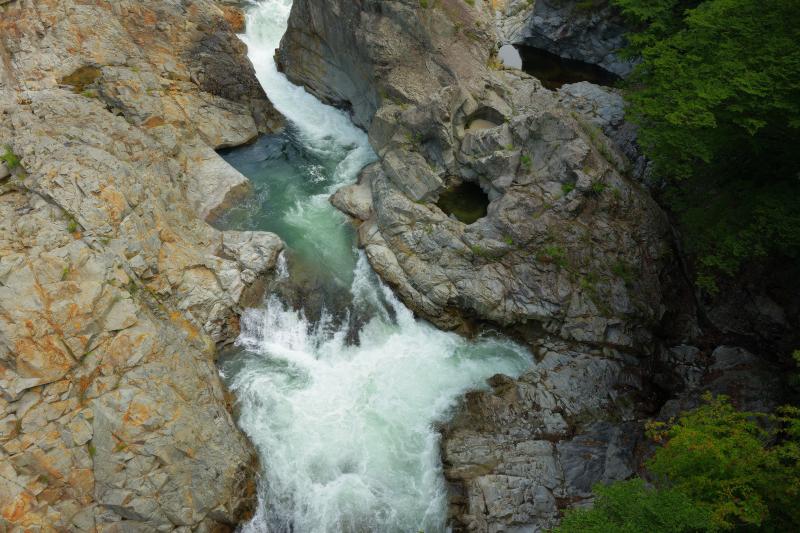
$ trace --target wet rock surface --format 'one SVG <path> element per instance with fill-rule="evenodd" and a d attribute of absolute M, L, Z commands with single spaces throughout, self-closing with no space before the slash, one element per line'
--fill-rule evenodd
<path fill-rule="evenodd" d="M 8 3 L 0 16 L 0 145 L 19 160 L 0 177 L 0 510 L 0 524 L 10 530 L 131 531 L 205 530 L 233 526 L 247 514 L 254 502 L 255 454 L 234 424 L 214 363 L 216 347 L 236 336 L 241 302 L 257 278 L 268 275 L 283 244 L 272 234 L 219 232 L 203 221 L 247 189 L 247 180 L 215 154 L 215 148 L 240 144 L 281 123 L 258 85 L 229 19 L 232 15 L 209 0 L 183 3 L 37 1 Z"/>

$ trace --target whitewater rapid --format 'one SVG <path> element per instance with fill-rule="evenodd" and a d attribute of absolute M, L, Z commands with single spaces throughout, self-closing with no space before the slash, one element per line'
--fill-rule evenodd
<path fill-rule="evenodd" d="M 507 339 L 488 338 L 469 341 L 455 334 L 442 332 L 418 319 L 376 278 L 363 253 L 357 251 L 349 222 L 328 204 L 328 195 L 343 184 L 354 182 L 360 169 L 375 159 L 366 137 L 342 112 L 324 105 L 300 88 L 292 85 L 274 66 L 273 54 L 285 29 L 292 2 L 285 0 L 262 0 L 250 9 L 245 40 L 260 81 L 276 108 L 289 120 L 291 133 L 276 142 L 279 150 L 264 150 L 262 174 L 266 199 L 283 203 L 274 210 L 281 217 L 288 247 L 306 250 L 304 260 L 351 267 L 344 290 L 350 292 L 352 316 L 370 317 L 359 327 L 357 344 L 353 344 L 348 319 L 336 320 L 327 312 L 315 323 L 283 304 L 276 294 L 269 295 L 261 308 L 247 310 L 242 319 L 242 332 L 237 344 L 241 351 L 222 365 L 221 372 L 241 403 L 239 424 L 257 446 L 264 471 L 259 484 L 259 505 L 254 519 L 242 528 L 249 532 L 436 532 L 445 530 L 447 499 L 435 423 L 444 421 L 466 391 L 486 386 L 485 380 L 498 372 L 516 377 L 533 363 L 528 351 Z M 314 153 L 314 164 L 287 154 Z M 278 161 L 285 169 L 271 176 L 270 169 Z M 296 179 L 304 180 L 304 189 L 291 186 Z M 293 173 L 285 170 L 288 160 L 294 167 Z"/>

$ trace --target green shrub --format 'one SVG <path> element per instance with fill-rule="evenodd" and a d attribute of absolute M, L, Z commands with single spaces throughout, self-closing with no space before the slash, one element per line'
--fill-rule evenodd
<path fill-rule="evenodd" d="M 606 184 L 600 181 L 593 181 L 590 188 L 591 193 L 598 196 L 602 194 L 606 190 L 607 186 Z"/>
<path fill-rule="evenodd" d="M 544 262 L 552 262 L 562 269 L 568 265 L 566 251 L 561 247 L 557 245 L 550 245 L 544 248 L 538 259 Z"/>
<path fill-rule="evenodd" d="M 641 479 L 634 479 L 605 486 L 595 486 L 596 499 L 592 509 L 574 509 L 567 512 L 556 532 L 563 533 L 673 533 L 705 530 L 711 522 L 705 510 L 695 507 L 687 496 L 676 490 L 658 490 L 647 488 Z"/>
<path fill-rule="evenodd" d="M 677 422 L 651 424 L 648 433 L 660 446 L 646 465 L 653 478 L 653 487 L 648 488 L 640 478 L 595 488 L 597 499 L 593 508 L 568 511 L 557 531 L 561 533 L 622 532 L 756 531 L 774 532 L 800 531 L 800 507 L 796 504 L 800 496 L 800 409 L 785 406 L 775 415 L 738 411 L 723 397 L 713 398 L 707 394 L 704 405 L 683 414 Z"/>
<path fill-rule="evenodd" d="M 800 492 L 800 409 L 784 408 L 779 416 L 737 411 L 724 397 L 711 398 L 708 394 L 705 405 L 684 414 L 674 426 L 651 427 L 650 436 L 665 443 L 647 464 L 648 468 L 663 485 L 667 484 L 690 497 L 695 504 L 709 511 L 716 529 L 730 530 L 752 526 L 768 531 L 800 531 L 800 508 L 796 505 Z"/>

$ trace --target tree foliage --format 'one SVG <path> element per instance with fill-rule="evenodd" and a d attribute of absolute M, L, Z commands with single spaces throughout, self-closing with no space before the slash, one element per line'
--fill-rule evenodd
<path fill-rule="evenodd" d="M 737 411 L 725 398 L 708 399 L 707 404 L 682 416 L 678 423 L 668 428 L 653 428 L 650 436 L 666 441 L 648 463 L 648 469 L 664 484 L 687 495 L 694 502 L 711 513 L 713 525 L 722 530 L 733 529 L 740 525 L 759 526 L 762 530 L 779 531 L 797 530 L 800 526 L 800 508 L 796 504 L 800 491 L 800 420 L 797 409 L 785 407 L 779 416 Z M 782 441 L 774 443 L 779 436 Z"/>
<path fill-rule="evenodd" d="M 800 531 L 800 429 L 800 408 L 785 407 L 776 415 L 737 411 L 724 397 L 707 397 L 704 405 L 683 415 L 676 423 L 651 425 L 649 435 L 661 445 L 646 465 L 653 478 L 652 486 L 648 487 L 639 479 L 596 487 L 597 500 L 593 509 L 569 510 L 557 531 L 561 533 L 586 533 L 606 531 L 642 532 L 739 531 L 758 531 L 771 532 Z"/>
<path fill-rule="evenodd" d="M 630 52 L 642 59 L 627 82 L 630 117 L 640 125 L 640 143 L 655 165 L 655 172 L 669 183 L 666 197 L 680 217 L 690 246 L 698 258 L 701 274 L 710 283 L 716 274 L 734 274 L 743 262 L 766 257 L 785 256 L 793 260 L 800 257 L 800 70 L 800 5 L 797 0 L 613 0 L 638 30 L 629 36 Z"/>

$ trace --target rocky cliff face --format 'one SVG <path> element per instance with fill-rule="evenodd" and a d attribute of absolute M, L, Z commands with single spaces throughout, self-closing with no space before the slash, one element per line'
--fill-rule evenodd
<path fill-rule="evenodd" d="M 628 477 L 637 471 L 644 445 L 641 429 L 644 418 L 669 415 L 695 404 L 705 388 L 734 395 L 742 406 L 769 407 L 777 391 L 774 368 L 737 347 L 701 348 L 687 345 L 700 334 L 691 287 L 686 283 L 665 214 L 633 177 L 642 177 L 646 166 L 635 146 L 635 134 L 622 121 L 622 101 L 613 91 L 577 84 L 553 93 L 522 72 L 500 69 L 491 53 L 496 42 L 489 3 L 397 1 L 393 3 L 297 0 L 278 57 L 288 76 L 327 101 L 351 109 L 356 122 L 366 127 L 380 161 L 364 170 L 358 184 L 343 188 L 332 197 L 332 203 L 358 220 L 360 241 L 376 271 L 415 312 L 441 327 L 470 332 L 499 327 L 527 342 L 536 356 L 536 365 L 518 380 L 494 377 L 491 392 L 472 393 L 444 432 L 442 451 L 446 476 L 451 486 L 451 521 L 456 531 L 539 531 L 554 526 L 563 508 L 588 502 L 594 484 Z M 485 215 L 470 224 L 445 214 L 436 202 L 443 193 L 465 182 L 479 185 L 489 202 Z M 749 371 L 764 378 L 746 387 L 742 379 Z"/>
<path fill-rule="evenodd" d="M 247 189 L 247 180 L 218 157 L 213 149 L 240 144 L 281 124 L 257 82 L 234 31 L 242 21 L 241 13 L 207 0 L 185 2 L 125 1 L 18 0 L 0 5 L 0 155 L 7 154 L 0 177 L 0 508 L 0 523 L 10 530 L 206 530 L 239 522 L 254 502 L 254 452 L 233 423 L 213 361 L 216 345 L 235 336 L 240 303 L 251 295 L 253 282 L 273 268 L 283 243 L 276 236 L 264 233 L 219 232 L 204 222 Z"/>
<path fill-rule="evenodd" d="M 378 107 L 390 100 L 418 102 L 438 89 L 458 82 L 471 83 L 489 59 L 490 51 L 484 44 L 493 38 L 494 30 L 487 17 L 476 18 L 477 11 L 465 9 L 463 0 L 445 0 L 430 3 L 431 9 L 421 8 L 419 1 L 386 2 L 379 0 L 365 0 L 356 2 L 331 2 L 324 6 L 308 1 L 293 2 L 291 17 L 277 56 L 278 64 L 293 82 L 307 87 L 322 99 L 338 106 L 350 109 L 355 123 L 367 129 Z M 483 5 L 479 1 L 474 8 L 481 10 Z M 442 31 L 429 31 L 438 27 Z"/>

